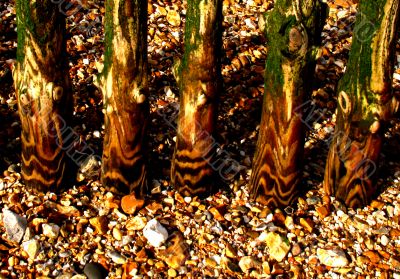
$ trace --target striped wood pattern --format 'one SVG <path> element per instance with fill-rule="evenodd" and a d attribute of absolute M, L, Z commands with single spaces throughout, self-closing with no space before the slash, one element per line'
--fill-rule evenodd
<path fill-rule="evenodd" d="M 177 141 L 171 168 L 171 182 L 182 194 L 187 195 L 207 193 L 213 189 L 217 178 L 214 166 L 215 144 L 216 98 L 221 88 L 220 66 L 221 30 L 222 8 L 222 0 L 203 1 L 199 0 L 189 0 L 188 4 L 185 31 L 185 53 L 177 74 L 179 78 L 178 82 L 181 94 L 180 112 L 178 119 Z"/>
<path fill-rule="evenodd" d="M 268 54 L 266 62 L 265 81 L 265 89 L 259 138 L 257 143 L 250 183 L 250 189 L 251 197 L 262 203 L 272 207 L 282 207 L 291 204 L 299 192 L 300 186 L 305 132 L 301 112 L 296 110 L 305 102 L 305 93 L 310 90 L 310 83 L 306 80 L 311 78 L 315 64 L 315 48 L 320 42 L 320 34 L 324 20 L 324 14 L 319 1 L 290 0 L 277 0 L 273 10 L 267 12 L 265 17 L 266 27 L 265 31 L 268 43 Z"/>
<path fill-rule="evenodd" d="M 125 193 L 134 192 L 138 197 L 143 195 L 147 191 L 146 156 L 145 136 L 149 111 L 147 96 L 148 87 L 147 74 L 147 40 L 142 38 L 147 38 L 147 1 L 136 1 L 106 0 L 105 39 L 105 64 L 100 80 L 100 84 L 104 96 L 105 116 L 105 132 L 102 163 L 102 181 L 104 185 L 115 187 Z"/>
<path fill-rule="evenodd" d="M 53 5 L 41 0 L 36 1 L 34 6 L 30 1 L 17 0 L 16 4 L 18 17 L 18 39 L 17 62 L 14 74 L 14 78 L 22 129 L 21 141 L 22 145 L 22 176 L 27 186 L 39 191 L 54 190 L 58 189 L 66 176 L 67 151 L 72 148 L 67 140 L 69 130 L 68 123 L 72 110 L 72 101 L 68 76 L 65 43 L 65 17 L 59 13 L 57 5 Z"/>
<path fill-rule="evenodd" d="M 338 109 L 335 133 L 328 155 L 323 186 L 326 192 L 337 197 L 350 207 L 359 207 L 368 204 L 376 193 L 377 189 L 375 182 L 385 123 L 394 113 L 397 103 L 392 93 L 392 79 L 396 36 L 399 30 L 399 24 L 400 0 L 379 0 L 377 1 L 360 1 L 359 11 L 353 33 L 353 41 L 346 72 L 340 82 L 338 88 Z"/>

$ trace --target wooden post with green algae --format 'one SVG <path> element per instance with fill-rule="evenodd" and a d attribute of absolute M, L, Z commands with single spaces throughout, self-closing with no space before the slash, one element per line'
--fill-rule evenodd
<path fill-rule="evenodd" d="M 381 148 L 384 130 L 384 125 L 394 112 L 395 102 L 392 93 L 392 80 L 396 35 L 398 31 L 399 0 L 382 0 L 372 1 L 362 0 L 359 5 L 359 12 L 357 16 L 353 34 L 352 46 L 346 72 L 338 85 L 338 102 L 336 128 L 328 156 L 323 186 L 328 195 L 333 195 L 344 202 L 348 207 L 358 207 L 366 205 L 377 191 L 374 180 L 377 170 L 377 162 Z"/>
<path fill-rule="evenodd" d="M 302 161 L 304 146 L 305 129 L 301 113 L 297 110 L 306 100 L 305 95 L 310 93 L 310 80 L 312 80 L 315 66 L 315 58 L 320 41 L 325 12 L 322 3 L 312 0 L 277 0 L 273 9 L 265 14 L 265 32 L 267 39 L 268 50 L 265 73 L 265 89 L 260 129 L 249 186 L 251 197 L 263 204 L 273 207 L 283 207 L 291 204 L 298 193 L 301 179 Z"/>
<path fill-rule="evenodd" d="M 215 155 L 215 140 L 216 102 L 218 94 L 221 89 L 220 62 L 220 55 L 222 35 L 221 29 L 222 19 L 222 0 L 188 0 L 187 16 L 186 16 L 184 56 L 177 71 L 177 78 L 181 96 L 176 145 L 171 170 L 171 181 L 175 188 L 185 195 L 193 195 L 206 193 L 214 187 L 216 182 L 216 172 L 213 166 Z"/>
<path fill-rule="evenodd" d="M 146 147 L 144 142 L 149 114 L 148 95 L 147 50 L 147 1 L 137 0 L 106 0 L 105 34 L 105 57 L 104 68 L 99 77 L 99 86 L 103 92 L 105 115 L 105 132 L 102 163 L 102 183 L 107 186 L 114 187 L 125 193 L 133 193 L 138 197 L 143 196 L 147 190 L 146 157 Z"/>
<path fill-rule="evenodd" d="M 27 187 L 32 188 L 37 191 L 58 190 L 66 177 L 68 158 L 66 154 L 70 147 L 66 143 L 69 121 L 72 114 L 72 98 L 70 90 L 70 84 L 67 66 L 67 55 L 65 47 L 65 18 L 59 11 L 59 7 L 50 1 L 42 0 L 33 1 L 21 0 L 16 0 L 18 37 L 17 62 L 13 73 L 22 129 L 21 139 L 22 147 L 22 176 Z"/>

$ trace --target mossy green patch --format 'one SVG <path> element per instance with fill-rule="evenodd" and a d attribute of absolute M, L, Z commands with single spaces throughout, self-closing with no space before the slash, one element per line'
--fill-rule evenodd
<path fill-rule="evenodd" d="M 184 37 L 184 55 L 180 66 L 180 70 L 184 70 L 187 69 L 189 61 L 189 57 L 193 51 L 194 51 L 198 48 L 202 41 L 202 39 L 199 32 L 200 28 L 200 5 L 201 1 L 208 1 L 206 0 L 188 0 L 185 28 Z"/>
<path fill-rule="evenodd" d="M 17 58 L 17 62 L 22 63 L 25 56 L 25 46 L 27 33 L 30 33 L 35 40 L 35 43 L 38 44 L 40 49 L 46 49 L 46 46 L 52 38 L 51 38 L 57 30 L 53 30 L 64 24 L 65 17 L 59 12 L 59 6 L 48 0 L 38 1 L 31 3 L 31 1 L 18 0 L 16 1 L 17 23 L 17 33 L 18 39 Z"/>
<path fill-rule="evenodd" d="M 339 83 L 338 92 L 345 91 L 349 96 L 353 103 L 352 117 L 358 119 L 363 119 L 370 124 L 374 121 L 374 113 L 378 110 L 371 105 L 376 101 L 376 96 L 370 89 L 370 80 L 372 72 L 372 58 L 373 52 L 372 47 L 372 41 L 379 29 L 384 15 L 385 0 L 379 0 L 377 1 L 363 1 L 360 3 L 359 12 L 357 16 L 355 26 L 353 32 L 353 40 L 349 56 L 349 60 L 347 66 L 348 69 Z"/>
<path fill-rule="evenodd" d="M 296 23 L 296 19 L 294 15 L 286 16 L 286 13 L 290 6 L 287 1 L 280 0 L 276 2 L 274 9 L 266 13 L 266 27 L 265 29 L 268 47 L 268 53 L 266 61 L 265 82 L 265 86 L 270 94 L 273 96 L 281 96 L 284 80 L 282 69 L 282 65 L 285 53 L 287 53 L 288 39 L 290 28 Z"/>
<path fill-rule="evenodd" d="M 101 73 L 105 79 L 107 75 L 112 63 L 113 43 L 114 30 L 113 21 L 113 10 L 114 0 L 107 0 L 105 4 L 106 11 L 105 14 L 105 46 L 104 61 L 104 65 L 102 73 Z"/>

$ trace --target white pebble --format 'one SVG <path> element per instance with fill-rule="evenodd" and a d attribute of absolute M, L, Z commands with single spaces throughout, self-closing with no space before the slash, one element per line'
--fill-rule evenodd
<path fill-rule="evenodd" d="M 318 248 L 317 251 L 317 256 L 321 263 L 328 266 L 333 267 L 343 267 L 348 265 L 348 260 L 345 253 L 340 249 L 339 248 L 333 249 L 327 249 L 329 250 Z"/>
<path fill-rule="evenodd" d="M 34 260 L 39 252 L 40 247 L 40 243 L 35 239 L 32 239 L 22 243 L 22 245 L 21 245 L 23 249 L 28 255 L 30 259 Z"/>
<path fill-rule="evenodd" d="M 100 138 L 101 135 L 99 131 L 97 130 L 96 129 L 93 133 L 93 137 L 98 138 Z"/>
<path fill-rule="evenodd" d="M 60 228 L 59 226 L 53 223 L 48 223 L 50 224 L 42 224 L 43 234 L 44 235 L 50 238 L 57 238 L 59 234 Z"/>
<path fill-rule="evenodd" d="M 15 213 L 5 208 L 4 207 L 2 211 L 3 215 L 2 217 L 4 226 L 5 227 L 8 239 L 14 242 L 20 242 L 22 239 L 24 235 L 25 231 L 27 227 L 27 222 L 26 218 Z"/>
<path fill-rule="evenodd" d="M 166 241 L 168 237 L 168 233 L 166 229 L 155 219 L 151 219 L 146 225 L 143 230 L 143 234 L 150 244 L 155 247 L 159 247 Z"/>
<path fill-rule="evenodd" d="M 253 30 L 254 30 L 258 27 L 257 26 L 250 18 L 247 18 L 244 20 L 247 27 Z"/>
<path fill-rule="evenodd" d="M 119 264 L 125 264 L 127 259 L 126 258 L 126 257 L 114 251 L 110 252 L 109 251 L 108 255 L 114 263 Z"/>
<path fill-rule="evenodd" d="M 389 239 L 386 235 L 382 235 L 381 238 L 381 243 L 384 247 L 385 246 L 389 243 Z"/>

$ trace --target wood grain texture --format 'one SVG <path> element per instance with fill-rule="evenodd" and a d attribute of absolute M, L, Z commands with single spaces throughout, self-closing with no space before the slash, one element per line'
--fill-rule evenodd
<path fill-rule="evenodd" d="M 45 1 L 36 1 L 34 5 L 29 1 L 18 0 L 16 3 L 17 11 L 18 38 L 17 63 L 13 73 L 22 129 L 21 139 L 22 147 L 22 176 L 26 185 L 38 191 L 56 190 L 60 187 L 67 175 L 67 158 L 66 153 L 71 147 L 67 145 L 66 139 L 69 135 L 67 129 L 72 111 L 72 101 L 68 76 L 65 42 L 65 18 L 60 14 L 57 6 Z"/>
<path fill-rule="evenodd" d="M 358 207 L 366 205 L 376 193 L 375 179 L 378 169 L 378 163 L 383 137 L 385 122 L 390 119 L 395 110 L 397 103 L 392 94 L 392 76 L 396 36 L 398 31 L 399 5 L 399 0 L 381 0 L 377 1 L 360 1 L 359 11 L 353 33 L 353 41 L 346 72 L 338 85 L 338 107 L 336 128 L 328 155 L 323 186 L 328 195 L 333 195 L 350 207 Z"/>
<path fill-rule="evenodd" d="M 147 55 L 147 1 L 140 1 L 106 0 L 105 41 L 106 46 L 104 69 L 100 77 L 100 86 L 104 95 L 105 117 L 105 132 L 102 163 L 102 181 L 104 185 L 116 188 L 125 193 L 133 192 L 138 196 L 143 196 L 147 191 L 146 151 L 145 138 L 149 112 L 148 98 Z"/>
<path fill-rule="evenodd" d="M 217 95 L 221 89 L 220 62 L 220 54 L 222 35 L 221 31 L 222 9 L 222 0 L 216 0 L 202 1 L 198 0 L 189 0 L 188 4 L 185 31 L 185 52 L 177 74 L 179 78 L 178 83 L 181 95 L 179 116 L 178 120 L 177 141 L 171 168 L 171 181 L 175 188 L 185 195 L 189 195 L 206 193 L 213 188 L 217 180 L 216 172 L 212 165 L 215 155 L 215 135 L 216 107 Z"/>
<path fill-rule="evenodd" d="M 302 113 L 298 110 L 306 100 L 305 96 L 309 91 L 315 65 L 315 54 L 320 41 L 320 34 L 325 16 L 320 1 L 284 0 L 277 0 L 273 9 L 265 14 L 265 32 L 267 39 L 268 50 L 265 74 L 265 89 L 259 135 L 254 158 L 252 172 L 249 185 L 251 198 L 272 207 L 283 207 L 292 203 L 299 191 L 301 177 L 305 130 Z"/>

